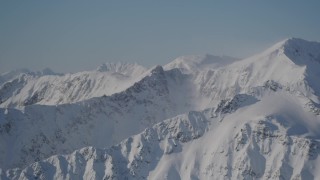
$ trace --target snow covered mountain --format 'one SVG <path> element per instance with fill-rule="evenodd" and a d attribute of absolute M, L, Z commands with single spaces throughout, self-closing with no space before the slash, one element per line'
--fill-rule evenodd
<path fill-rule="evenodd" d="M 320 130 L 320 118 L 307 111 L 301 104 L 301 99 L 289 94 L 280 92 L 274 92 L 260 100 L 248 95 L 240 95 L 216 108 L 207 109 L 201 112 L 192 111 L 167 120 L 148 128 L 138 135 L 133 136 L 110 148 L 106 149 L 91 147 L 86 147 L 67 155 L 56 155 L 42 161 L 34 163 L 23 169 L 13 169 L 2 173 L 2 178 L 19 179 L 225 179 L 318 179 L 319 175 L 317 171 L 320 163 L 320 144 L 319 140 Z M 221 115 L 225 117 L 220 120 Z"/>
<path fill-rule="evenodd" d="M 238 61 L 228 61 L 221 66 L 214 66 L 218 68 L 207 68 L 211 65 L 207 65 L 201 70 L 188 71 L 192 74 L 191 78 L 198 94 L 202 97 L 203 101 L 200 104 L 204 107 L 216 105 L 221 100 L 229 98 L 238 94 L 251 94 L 255 96 L 262 96 L 264 87 L 268 87 L 276 89 L 281 88 L 289 92 L 302 94 L 315 102 L 319 103 L 319 98 L 320 86 L 318 82 L 318 79 L 320 75 L 320 44 L 299 39 L 293 38 L 280 42 L 263 52 L 254 56 Z M 189 61 L 185 61 L 180 67 L 189 67 Z M 171 66 L 165 66 L 166 69 L 170 69 Z"/>
<path fill-rule="evenodd" d="M 160 65 L 149 71 L 149 74 L 131 87 L 121 93 L 117 93 L 111 96 L 104 96 L 72 104 L 67 104 L 51 106 L 43 105 L 34 105 L 26 106 L 23 111 L 16 109 L 0 109 L 1 118 L 0 131 L 0 145 L 1 143 L 0 156 L 1 168 L 21 167 L 33 162 L 57 153 L 68 153 L 79 148 L 90 145 L 98 147 L 107 147 L 143 130 L 162 120 L 193 109 L 190 104 L 185 104 L 181 97 L 178 93 L 186 89 L 184 82 L 188 80 L 178 71 L 164 71 Z M 11 154 L 15 154 L 14 158 Z"/>
<path fill-rule="evenodd" d="M 137 64 L 119 63 L 107 63 L 100 66 L 94 71 L 88 71 L 71 74 L 57 74 L 48 69 L 46 69 L 41 72 L 34 73 L 27 70 L 7 73 L 0 76 L 0 78 L 4 81 L 0 87 L 0 107 L 22 108 L 27 105 L 37 104 L 48 105 L 64 104 L 77 102 L 95 97 L 106 95 L 110 95 L 124 90 L 133 85 L 137 81 L 141 79 L 141 75 L 146 72 L 147 69 Z"/>
<path fill-rule="evenodd" d="M 38 101 L 32 105 L 25 104 L 22 109 L 0 108 L 0 179 L 7 179 L 319 179 L 320 157 L 320 85 L 318 81 L 320 74 L 320 43 L 291 38 L 278 43 L 260 54 L 241 60 L 227 57 L 205 56 L 191 56 L 181 57 L 163 67 L 157 66 L 147 71 L 138 71 L 137 75 L 121 74 L 131 77 L 138 77 L 127 88 L 117 93 L 85 100 L 78 100 L 74 103 L 60 104 L 52 100 L 53 106 L 43 105 Z M 136 69 L 114 66 L 101 66 L 97 71 L 101 73 L 112 70 L 116 72 L 123 71 L 135 74 Z"/>

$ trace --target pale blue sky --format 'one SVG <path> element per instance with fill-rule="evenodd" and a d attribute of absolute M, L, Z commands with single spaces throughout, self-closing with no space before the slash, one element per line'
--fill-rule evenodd
<path fill-rule="evenodd" d="M 314 0 L 270 0 L 266 1 L 232 0 L 219 1 L 209 0 L 198 1 L 184 0 L 163 0 L 159 1 L 143 0 L 120 0 L 106 1 L 98 0 L 94 1 L 84 0 L 1 0 L 0 5 L 0 72 L 21 68 L 28 68 L 32 70 L 38 70 L 48 67 L 57 72 L 73 72 L 81 70 L 90 70 L 95 68 L 103 62 L 112 61 L 136 62 L 146 66 L 158 64 L 163 65 L 181 55 L 200 54 L 228 55 L 238 57 L 246 57 L 262 50 L 276 42 L 289 37 L 297 37 L 309 40 L 320 41 L 320 0 Z"/>

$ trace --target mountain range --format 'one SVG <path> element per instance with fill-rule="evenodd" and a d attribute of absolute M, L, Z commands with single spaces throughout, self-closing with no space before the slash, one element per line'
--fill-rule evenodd
<path fill-rule="evenodd" d="M 25 69 L 8 72 L 0 76 L 0 179 L 320 179 L 320 108 L 320 43 L 291 37 L 276 44 L 262 52 L 250 57 L 242 59 L 225 56 L 204 55 L 200 56 L 182 56 L 165 65 L 146 68 L 137 64 L 121 63 L 105 63 L 95 70 L 68 74 L 58 74 L 48 69 L 38 72 L 32 72 Z"/>

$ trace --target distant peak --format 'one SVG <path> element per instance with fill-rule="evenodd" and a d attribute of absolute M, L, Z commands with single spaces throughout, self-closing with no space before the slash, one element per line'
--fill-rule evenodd
<path fill-rule="evenodd" d="M 144 68 L 144 67 L 136 63 L 119 62 L 107 62 L 105 63 L 104 63 L 97 68 L 97 71 L 103 72 L 110 71 L 116 71 L 114 72 L 120 71 L 125 69 L 136 68 Z"/>
<path fill-rule="evenodd" d="M 132 66 L 134 65 L 132 63 L 132 65 L 128 63 L 120 62 L 112 63 L 114 62 L 108 62 L 101 64 L 97 69 L 97 71 L 103 72 L 110 71 L 116 71 L 121 69 L 125 67 Z"/>
<path fill-rule="evenodd" d="M 152 67 L 151 74 L 160 74 L 164 72 L 164 70 L 162 66 L 160 65 L 155 66 L 153 69 Z"/>
<path fill-rule="evenodd" d="M 121 62 L 111 63 L 113 62 L 108 62 L 99 66 L 96 70 L 96 71 L 100 72 L 104 72 L 119 73 L 125 75 L 137 75 L 141 74 L 146 71 L 146 68 L 136 63 L 130 64 L 132 63 Z"/>
<path fill-rule="evenodd" d="M 195 55 L 181 56 L 177 58 L 165 66 L 165 69 L 168 70 L 172 69 L 177 68 L 183 71 L 183 72 L 188 73 L 206 69 L 215 68 L 223 66 L 231 63 L 239 59 L 227 56 L 217 56 L 209 54 L 204 54 L 206 55 Z"/>
<path fill-rule="evenodd" d="M 238 58 L 235 58 L 227 56 L 218 56 L 209 54 L 205 54 L 203 55 L 191 55 L 181 56 L 175 59 L 173 62 L 181 63 L 198 64 L 203 64 L 215 62 L 219 61 L 230 60 L 234 60 Z"/>

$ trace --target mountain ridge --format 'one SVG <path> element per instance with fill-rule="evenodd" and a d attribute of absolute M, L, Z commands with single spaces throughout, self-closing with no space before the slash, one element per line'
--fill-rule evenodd
<path fill-rule="evenodd" d="M 52 106 L 35 104 L 24 107 L 23 111 L 8 108 L 6 109 L 0 108 L 1 115 L 0 134 L 0 144 L 7 144 L 1 151 L 0 160 L 2 168 L 22 166 L 57 153 L 67 153 L 78 148 L 89 145 L 94 145 L 98 147 L 107 147 L 154 124 L 164 119 L 192 109 L 191 105 L 185 104 L 178 92 L 175 88 L 184 88 L 183 84 L 186 79 L 179 71 L 164 71 L 161 66 L 156 66 L 148 75 L 124 91 L 110 96 L 102 96 L 71 104 L 51 105 Z M 14 142 L 18 140 L 22 142 L 14 146 L 9 146 L 10 142 Z M 12 151 L 16 154 L 15 158 L 9 158 Z M 31 130 L 36 126 L 36 131 Z M 105 136 L 110 138 L 104 140 Z M 8 158 L 12 160 L 4 160 Z"/>
<path fill-rule="evenodd" d="M 22 108 L 27 105 L 36 104 L 50 105 L 72 103 L 91 98 L 106 95 L 110 95 L 117 92 L 120 92 L 131 86 L 134 82 L 139 81 L 142 77 L 140 76 L 145 73 L 146 69 L 139 65 L 126 63 L 118 63 L 113 65 L 109 71 L 87 71 L 70 74 L 59 75 L 50 73 L 50 75 L 33 73 L 20 74 L 11 80 L 6 82 L 0 86 L 0 107 Z"/>

